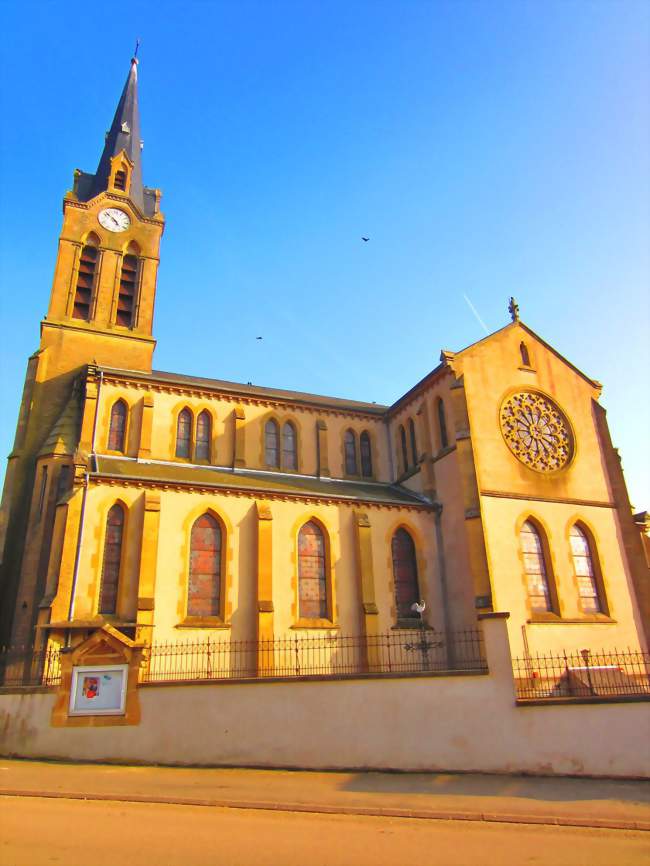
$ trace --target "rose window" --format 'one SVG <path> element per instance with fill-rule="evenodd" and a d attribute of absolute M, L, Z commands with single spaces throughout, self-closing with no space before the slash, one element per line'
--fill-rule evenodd
<path fill-rule="evenodd" d="M 504 401 L 500 415 L 502 432 L 509 448 L 520 461 L 530 468 L 542 472 L 549 472 L 561 469 L 570 461 L 573 451 L 572 437 L 568 422 L 562 412 L 547 396 L 533 392 L 518 392 Z"/>

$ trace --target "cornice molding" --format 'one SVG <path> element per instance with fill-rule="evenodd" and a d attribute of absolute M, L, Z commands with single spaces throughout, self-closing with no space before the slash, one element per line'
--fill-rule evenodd
<path fill-rule="evenodd" d="M 95 335 L 109 336 L 131 340 L 135 339 L 142 342 L 156 344 L 155 338 L 149 335 L 139 333 L 130 329 L 106 328 L 101 327 L 90 324 L 86 327 L 73 323 L 73 319 L 67 320 L 42 318 L 41 323 L 41 332 L 44 327 L 50 327 L 54 329 L 69 330 Z"/>
<path fill-rule="evenodd" d="M 87 202 L 83 202 L 76 198 L 69 198 L 65 195 L 63 200 L 64 208 L 69 207 L 88 211 L 93 209 L 95 203 L 99 200 L 109 200 L 123 205 L 128 204 L 133 210 L 140 221 L 160 228 L 164 226 L 164 217 L 161 212 L 158 219 L 145 216 L 136 205 L 132 202 L 130 198 L 122 196 L 107 191 L 103 191 Z"/>
<path fill-rule="evenodd" d="M 64 242 L 76 247 L 81 248 L 85 245 L 81 240 L 63 235 L 60 235 L 59 239 L 59 243 Z M 101 244 L 96 247 L 101 253 L 108 252 L 120 256 L 124 254 L 122 250 Z M 137 255 L 139 259 L 160 263 L 160 257 L 158 256 L 149 255 L 140 251 Z"/>
<path fill-rule="evenodd" d="M 559 497 L 550 497 L 527 494 L 489 490 L 481 490 L 479 495 L 489 497 L 516 500 L 525 501 L 545 502 L 557 504 L 577 505 L 615 509 L 616 507 L 615 503 L 606 501 L 581 499 L 577 498 Z"/>

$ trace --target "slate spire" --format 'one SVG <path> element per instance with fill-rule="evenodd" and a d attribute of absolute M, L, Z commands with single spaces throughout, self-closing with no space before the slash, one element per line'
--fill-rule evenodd
<path fill-rule="evenodd" d="M 133 164 L 129 196 L 136 206 L 145 211 L 144 194 L 142 177 L 140 125 L 137 91 L 137 57 L 132 57 L 130 69 L 110 129 L 107 134 L 104 147 L 95 176 L 93 195 L 107 189 L 111 168 L 111 158 L 124 150 Z"/>

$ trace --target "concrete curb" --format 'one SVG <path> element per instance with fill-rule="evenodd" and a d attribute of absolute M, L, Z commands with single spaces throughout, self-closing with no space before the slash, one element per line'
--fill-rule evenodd
<path fill-rule="evenodd" d="M 243 801 L 237 800 L 127 794 L 110 794 L 10 789 L 0 789 L 0 796 L 12 797 L 63 799 L 77 800 L 177 805 L 288 812 L 353 815 L 433 820 L 443 820 L 478 821 L 500 823 L 531 824 L 618 830 L 650 831 L 650 821 L 585 818 L 566 816 L 554 816 L 507 814 L 487 812 L 467 812 L 372 806 L 368 807 L 341 805 L 312 804 L 247 800 Z"/>

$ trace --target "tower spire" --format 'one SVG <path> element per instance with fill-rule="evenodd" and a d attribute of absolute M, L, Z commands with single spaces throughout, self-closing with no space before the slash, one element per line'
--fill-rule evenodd
<path fill-rule="evenodd" d="M 131 58 L 131 65 L 110 129 L 107 134 L 104 147 L 95 176 L 92 192 L 93 196 L 107 189 L 110 175 L 112 158 L 124 151 L 133 166 L 132 170 L 129 197 L 141 210 L 145 211 L 144 193 L 142 177 L 140 125 L 137 90 L 137 73 L 138 61 L 135 55 Z"/>

